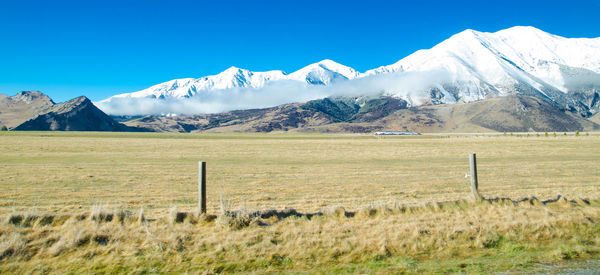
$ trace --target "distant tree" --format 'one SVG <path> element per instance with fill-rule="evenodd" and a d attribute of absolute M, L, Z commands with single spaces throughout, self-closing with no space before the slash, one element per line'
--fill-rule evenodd
<path fill-rule="evenodd" d="M 4 125 L 3 125 L 0 130 L 3 131 L 8 131 L 8 128 Z"/>
<path fill-rule="evenodd" d="M 567 133 L 565 131 L 563 135 L 566 136 L 567 136 Z"/>
<path fill-rule="evenodd" d="M 545 132 L 544 136 L 545 134 L 545 137 L 547 137 L 549 136 L 548 132 Z"/>
<path fill-rule="evenodd" d="M 586 133 L 586 136 L 589 136 L 589 133 Z"/>
<path fill-rule="evenodd" d="M 511 131 L 510 136 L 513 136 L 513 133 Z"/>
<path fill-rule="evenodd" d="M 540 137 L 540 134 L 538 133 L 536 133 L 536 137 Z"/>
<path fill-rule="evenodd" d="M 555 137 L 557 136 L 555 131 L 553 134 L 554 138 Z"/>
<path fill-rule="evenodd" d="M 578 130 L 575 132 L 575 136 L 579 136 L 580 134 Z"/>

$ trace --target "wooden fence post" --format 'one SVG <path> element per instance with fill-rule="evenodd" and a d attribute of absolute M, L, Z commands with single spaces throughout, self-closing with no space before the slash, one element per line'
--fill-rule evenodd
<path fill-rule="evenodd" d="M 201 214 L 206 214 L 207 211 L 206 206 L 206 162 L 199 162 L 198 186 L 198 206 Z"/>
<path fill-rule="evenodd" d="M 471 153 L 469 157 L 470 165 L 470 169 L 471 187 L 471 191 L 474 198 L 477 201 L 482 199 L 482 196 L 479 194 L 478 187 L 477 167 L 476 162 L 476 155 L 475 153 Z"/>

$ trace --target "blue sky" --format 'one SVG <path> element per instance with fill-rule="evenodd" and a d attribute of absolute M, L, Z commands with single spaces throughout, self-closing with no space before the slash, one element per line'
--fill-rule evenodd
<path fill-rule="evenodd" d="M 592 0 L 554 1 L 324 1 L 160 1 L 155 0 L 85 1 L 52 1 L 2 0 L 0 7 L 0 93 L 12 95 L 23 90 L 42 90 L 58 102 L 84 94 L 93 100 L 100 100 L 118 93 L 132 92 L 172 79 L 216 74 L 232 66 L 258 71 L 277 69 L 292 72 L 306 65 L 328 58 L 361 71 L 393 63 L 417 50 L 431 47 L 454 34 L 468 28 L 491 32 L 517 25 L 530 25 L 551 33 L 567 37 L 600 37 L 600 24 L 598 18 L 600 2 Z"/>

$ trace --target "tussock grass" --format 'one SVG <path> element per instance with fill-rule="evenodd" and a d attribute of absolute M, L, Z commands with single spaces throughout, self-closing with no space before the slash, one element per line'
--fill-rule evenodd
<path fill-rule="evenodd" d="M 414 273 L 481 272 L 528 269 L 537 264 L 596 258 L 600 253 L 600 200 L 568 200 L 563 197 L 542 201 L 532 198 L 520 200 L 496 199 L 479 202 L 464 201 L 434 202 L 408 205 L 399 203 L 366 205 L 355 211 L 349 211 L 341 207 L 332 207 L 316 213 L 300 213 L 292 209 L 252 211 L 241 209 L 225 211 L 215 219 L 207 219 L 192 212 L 181 212 L 174 208 L 163 217 L 154 217 L 140 222 L 139 215 L 129 215 L 120 222 L 117 218 L 110 221 L 87 218 L 83 219 L 77 214 L 72 215 L 63 223 L 29 227 L 7 222 L 0 225 L 0 272 L 32 271 L 59 272 L 67 270 L 78 273 L 98 272 L 102 273 L 121 272 L 269 272 L 311 270 L 318 272 L 387 272 Z M 121 210 L 95 207 L 86 213 L 101 213 L 104 218 L 111 214 L 116 218 Z"/>
<path fill-rule="evenodd" d="M 23 237 L 23 235 L 19 233 L 12 232 L 7 234 L 3 234 L 0 238 L 0 260 L 10 257 L 17 257 L 23 254 L 26 248 L 26 242 Z"/>

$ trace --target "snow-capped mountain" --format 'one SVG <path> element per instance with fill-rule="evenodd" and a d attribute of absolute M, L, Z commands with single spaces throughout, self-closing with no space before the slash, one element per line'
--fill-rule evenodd
<path fill-rule="evenodd" d="M 167 98 L 171 97 L 178 98 L 184 98 L 193 96 L 197 94 L 201 91 L 220 90 L 235 88 L 258 88 L 263 86 L 270 81 L 280 80 L 285 78 L 285 74 L 281 71 L 254 72 L 247 70 L 234 67 L 231 67 L 226 70 L 216 75 L 203 77 L 195 79 L 191 78 L 177 79 L 158 84 L 137 92 L 120 94 L 107 99 L 128 97 L 133 98 Z"/>
<path fill-rule="evenodd" d="M 117 95 L 97 103 L 100 108 L 110 113 L 114 113 L 113 103 L 125 98 L 127 104 L 117 104 L 121 109 L 136 103 L 135 98 L 154 99 L 201 99 L 203 104 L 223 105 L 222 111 L 232 110 L 225 107 L 237 98 L 247 101 L 255 95 L 255 99 L 267 94 L 271 99 L 275 96 L 279 104 L 290 103 L 299 98 L 314 99 L 331 94 L 342 95 L 345 90 L 358 87 L 368 93 L 372 90 L 405 99 L 413 105 L 466 102 L 514 94 L 534 95 L 548 98 L 560 105 L 586 116 L 600 111 L 600 38 L 566 38 L 550 34 L 533 27 L 514 27 L 493 33 L 466 30 L 453 36 L 430 49 L 418 51 L 393 64 L 360 73 L 353 69 L 330 60 L 324 60 L 289 74 L 279 71 L 257 72 L 232 67 L 217 75 L 198 78 L 178 79 L 159 84 L 138 92 Z M 295 89 L 284 86 L 276 93 L 264 93 L 261 89 L 276 83 L 295 83 Z M 402 75 L 422 75 L 417 87 L 411 79 Z M 315 87 L 330 87 L 316 93 Z M 247 89 L 243 96 L 239 96 L 239 89 Z M 307 93 L 302 98 L 296 93 Z M 207 112 L 200 108 L 197 113 Z M 248 105 L 232 104 L 239 107 Z"/>
<path fill-rule="evenodd" d="M 581 88 L 580 84 L 596 87 L 600 87 L 600 38 L 590 39 L 585 38 L 569 39 L 553 35 L 532 27 L 514 27 L 494 33 L 487 33 L 470 30 L 466 30 L 451 37 L 429 50 L 420 50 L 393 64 L 367 71 L 364 75 L 375 75 L 387 73 L 410 72 L 422 72 L 440 70 L 449 73 L 451 80 L 440 84 L 443 91 L 446 86 L 451 91 L 444 94 L 443 103 L 452 103 L 458 100 L 467 102 L 495 96 L 503 96 L 516 93 L 538 93 L 556 101 L 569 92 L 575 92 Z"/>
<path fill-rule="evenodd" d="M 288 75 L 282 71 L 278 70 L 263 72 L 255 72 L 240 68 L 232 67 L 216 75 L 202 77 L 197 79 L 191 78 L 177 79 L 158 84 L 137 92 L 121 94 L 112 97 L 104 101 L 109 101 L 113 98 L 156 98 L 160 99 L 167 98 L 186 98 L 194 96 L 200 93 L 215 90 L 224 90 L 234 88 L 259 88 L 263 87 L 270 82 L 282 80 L 292 80 L 314 85 L 328 85 L 340 80 L 346 80 L 358 77 L 359 73 L 353 69 L 330 60 L 325 60 L 312 64 Z"/>
<path fill-rule="evenodd" d="M 328 85 L 340 80 L 347 80 L 357 78 L 361 74 L 352 68 L 345 66 L 331 60 L 324 60 L 317 63 L 309 65 L 295 72 L 288 75 L 287 79 L 305 82 L 309 84 L 324 85 Z"/>

